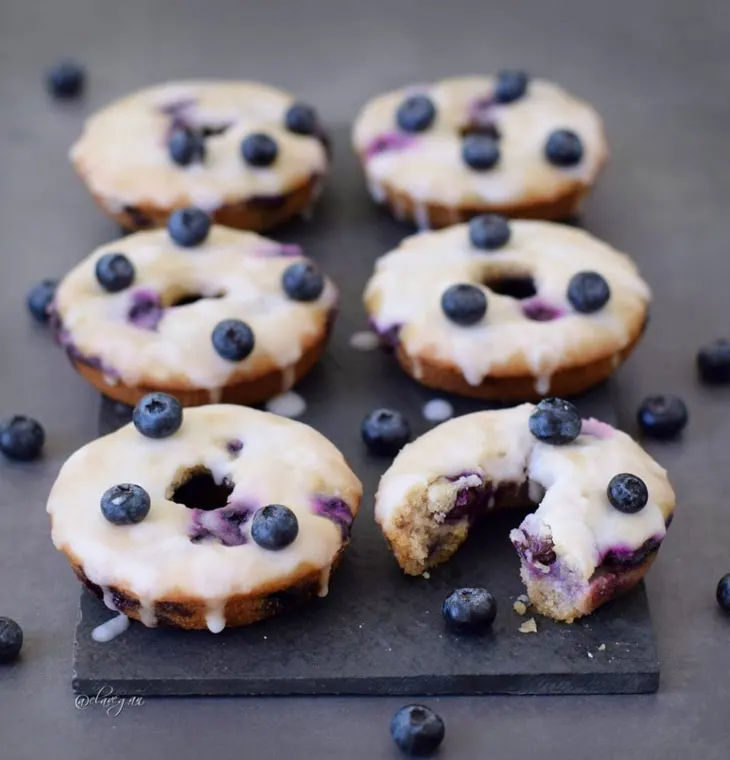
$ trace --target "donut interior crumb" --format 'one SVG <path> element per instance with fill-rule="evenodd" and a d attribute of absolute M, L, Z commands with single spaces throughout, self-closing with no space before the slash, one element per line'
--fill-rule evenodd
<path fill-rule="evenodd" d="M 537 626 L 536 622 L 534 618 L 530 618 L 522 623 L 519 627 L 519 631 L 522 633 L 537 633 Z"/>

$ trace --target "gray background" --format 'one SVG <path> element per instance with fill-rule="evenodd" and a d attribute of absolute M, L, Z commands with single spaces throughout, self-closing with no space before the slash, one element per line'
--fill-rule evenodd
<path fill-rule="evenodd" d="M 108 717 L 100 706 L 76 710 L 69 687 L 70 645 L 79 592 L 62 558 L 50 548 L 43 501 L 62 460 L 96 433 L 98 400 L 48 346 L 48 338 L 26 321 L 21 302 L 27 286 L 49 273 L 59 273 L 115 232 L 94 209 L 65 161 L 65 151 L 79 130 L 82 114 L 140 85 L 183 76 L 236 76 L 270 81 L 315 102 L 329 123 L 346 124 L 367 96 L 405 82 L 518 65 L 554 79 L 594 102 L 605 117 L 613 158 L 582 220 L 587 228 L 634 255 L 657 293 L 652 322 L 638 353 L 619 374 L 620 407 L 628 423 L 641 396 L 654 391 L 681 392 L 691 408 L 691 422 L 681 443 L 649 447 L 671 473 L 681 502 L 678 516 L 648 582 L 663 669 L 661 692 L 649 697 L 533 698 L 457 698 L 430 700 L 446 719 L 448 736 L 441 755 L 450 758 L 519 758 L 537 753 L 542 760 L 627 757 L 720 759 L 728 756 L 727 724 L 730 620 L 722 618 L 714 604 L 714 584 L 730 567 L 730 524 L 723 501 L 730 489 L 727 444 L 728 391 L 700 388 L 694 376 L 694 354 L 700 343 L 728 331 L 728 226 L 730 104 L 728 94 L 730 4 L 716 0 L 513 1 L 504 3 L 471 1 L 251 2 L 232 0 L 103 3 L 98 0 L 6 0 L 0 6 L 0 218 L 3 272 L 0 282 L 0 414 L 27 411 L 48 427 L 48 454 L 44 462 L 23 466 L 0 465 L 0 611 L 21 621 L 28 635 L 22 663 L 0 670 L 0 756 L 13 760 L 53 758 L 195 758 L 202 753 L 251 758 L 295 757 L 364 759 L 397 757 L 386 732 L 388 721 L 401 699 L 341 699 L 159 700 Z M 89 95 L 80 105 L 52 107 L 42 90 L 42 69 L 61 55 L 75 55 L 90 67 Z M 338 223 L 344 257 L 348 254 L 347 219 Z M 337 208 L 337 188 L 330 188 L 326 202 Z"/>

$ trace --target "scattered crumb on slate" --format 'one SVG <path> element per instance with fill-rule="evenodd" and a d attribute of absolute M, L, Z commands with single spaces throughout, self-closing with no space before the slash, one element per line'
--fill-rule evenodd
<path fill-rule="evenodd" d="M 428 571 L 424 571 L 422 575 L 423 578 L 427 580 L 430 579 L 430 574 Z"/>
<path fill-rule="evenodd" d="M 537 633 L 537 627 L 536 622 L 534 618 L 530 618 L 519 626 L 519 631 L 522 633 Z"/>
<path fill-rule="evenodd" d="M 598 651 L 604 651 L 606 650 L 606 646 L 603 642 L 598 648 Z"/>
<path fill-rule="evenodd" d="M 526 614 L 527 608 L 525 604 L 521 600 L 516 600 L 513 605 L 513 609 L 517 614 L 522 616 Z"/>
<path fill-rule="evenodd" d="M 588 658 L 593 659 L 594 655 L 589 651 L 587 653 Z"/>

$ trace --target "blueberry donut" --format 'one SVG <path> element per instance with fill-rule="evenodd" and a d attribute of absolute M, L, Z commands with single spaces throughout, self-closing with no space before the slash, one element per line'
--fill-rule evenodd
<path fill-rule="evenodd" d="M 327 593 L 330 574 L 347 544 L 361 496 L 361 485 L 336 447 L 315 430 L 299 422 L 244 407 L 217 405 L 183 410 L 173 397 L 154 393 L 135 408 L 134 422 L 79 449 L 63 466 L 48 499 L 54 545 L 66 555 L 79 579 L 110 607 L 149 626 L 164 624 L 190 629 L 207 628 L 217 633 L 227 626 L 242 626 L 274 615 L 296 604 Z"/>
<path fill-rule="evenodd" d="M 257 403 L 289 389 L 316 363 L 324 349 L 337 306 L 337 290 L 297 246 L 282 245 L 253 233 L 212 225 L 206 215 L 198 209 L 183 209 L 172 214 L 167 229 L 140 232 L 102 246 L 73 269 L 58 286 L 52 308 L 56 336 L 79 373 L 105 395 L 131 405 L 152 389 L 173 393 L 187 406 L 221 402 Z"/>
<path fill-rule="evenodd" d="M 261 84 L 246 82 L 191 81 L 165 84 L 142 90 L 117 101 L 91 116 L 70 154 L 74 167 L 101 208 L 124 227 L 131 230 L 164 225 L 171 211 L 192 205 L 204 208 L 219 224 L 256 231 L 270 228 L 309 208 L 316 201 L 328 163 L 326 140 L 313 107 L 295 101 L 291 95 Z"/>
<path fill-rule="evenodd" d="M 601 119 L 592 107 L 552 83 L 532 78 L 521 72 L 503 72 L 495 77 L 469 77 L 445 79 L 430 85 L 409 87 L 376 97 L 365 105 L 354 124 L 353 145 L 361 160 L 374 201 L 386 204 L 396 217 L 412 221 L 420 228 L 438 228 L 464 221 L 479 213 L 496 212 L 510 216 L 557 220 L 575 216 L 608 157 Z"/>
<path fill-rule="evenodd" d="M 412 576 L 448 560 L 462 544 L 475 520 L 498 508 L 538 506 L 509 536 L 521 559 L 523 581 L 538 613 L 570 623 L 637 584 L 654 560 L 672 518 L 676 499 L 665 471 L 627 435 L 594 419 L 583 420 L 571 403 L 548 398 L 535 407 L 529 404 L 506 410 L 477 412 L 443 423 L 404 448 L 381 479 L 376 498 L 375 515 L 402 569 Z"/>
<path fill-rule="evenodd" d="M 481 215 L 467 224 L 407 237 L 398 248 L 379 259 L 365 292 L 365 305 L 373 325 L 384 343 L 393 347 L 403 370 L 426 386 L 470 396 L 500 401 L 529 400 L 557 394 L 563 396 L 579 393 L 607 378 L 632 350 L 641 335 L 647 316 L 650 291 L 630 259 L 579 229 L 555 223 L 536 221 L 509 221 L 497 215 Z"/>

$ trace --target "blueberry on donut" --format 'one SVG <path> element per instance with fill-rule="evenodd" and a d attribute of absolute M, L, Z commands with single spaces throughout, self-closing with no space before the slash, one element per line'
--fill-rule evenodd
<path fill-rule="evenodd" d="M 215 222 L 242 229 L 266 230 L 298 214 L 307 212 L 318 196 L 328 165 L 327 141 L 315 109 L 286 93 L 261 84 L 241 81 L 184 81 L 164 84 L 139 91 L 111 104 L 91 116 L 70 153 L 72 164 L 101 208 L 126 229 L 135 230 L 164 225 L 173 210 L 195 205 L 203 207 Z"/>
<path fill-rule="evenodd" d="M 647 318 L 650 290 L 629 258 L 581 230 L 554 222 L 513 220 L 492 214 L 475 217 L 470 223 L 408 237 L 397 248 L 379 259 L 363 296 L 371 324 L 395 355 L 404 370 L 422 384 L 441 390 L 497 401 L 532 400 L 551 395 L 570 396 L 581 392 L 607 378 L 634 348 L 642 333 Z"/>
<path fill-rule="evenodd" d="M 502 71 L 495 77 L 469 77 L 445 79 L 431 84 L 397 90 L 374 98 L 363 107 L 353 127 L 353 146 L 361 160 L 373 199 L 386 205 L 395 217 L 414 222 L 419 228 L 438 228 L 464 221 L 478 214 L 494 212 L 513 217 L 558 220 L 574 216 L 597 179 L 608 155 L 601 119 L 592 107 L 551 82 L 532 78 L 524 71 Z"/>
<path fill-rule="evenodd" d="M 132 405 L 152 390 L 173 394 L 184 407 L 216 402 L 257 403 L 284 392 L 306 374 L 322 354 L 337 305 L 337 292 L 332 282 L 296 246 L 282 245 L 252 233 L 214 225 L 200 208 L 184 208 L 172 213 L 167 229 L 136 233 L 99 248 L 70 272 L 57 287 L 52 306 L 52 319 L 58 339 L 79 373 L 106 395 Z"/>
<path fill-rule="evenodd" d="M 630 436 L 594 419 L 581 419 L 574 407 L 564 400 L 550 399 L 535 407 L 528 403 L 511 409 L 473 413 L 444 422 L 403 448 L 382 477 L 376 496 L 375 517 L 403 571 L 415 576 L 447 560 L 457 551 L 478 519 L 488 520 L 494 508 L 536 507 L 509 536 L 523 564 L 521 575 L 536 611 L 554 619 L 570 622 L 634 587 L 649 569 L 666 534 L 674 512 L 675 496 L 665 471 Z"/>

